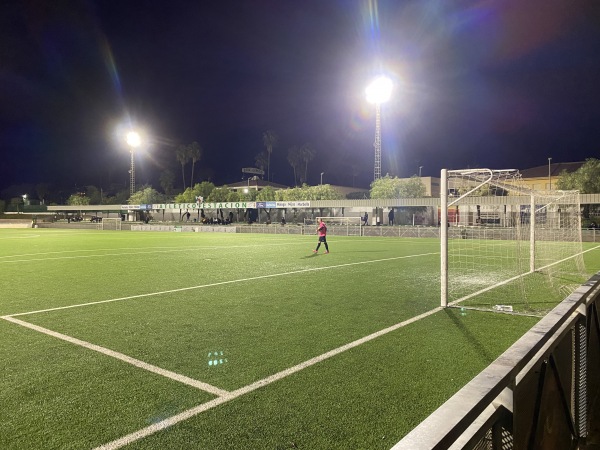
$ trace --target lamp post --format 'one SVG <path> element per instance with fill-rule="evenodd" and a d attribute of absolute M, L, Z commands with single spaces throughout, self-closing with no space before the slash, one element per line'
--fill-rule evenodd
<path fill-rule="evenodd" d="M 421 173 L 423 166 L 419 166 L 419 177 L 421 177 L 421 176 L 422 171 Z"/>
<path fill-rule="evenodd" d="M 25 210 L 27 196 L 27 194 L 24 194 L 21 196 L 23 200 L 23 213 Z M 20 211 L 19 210 L 19 206 L 20 202 L 17 202 L 17 213 L 19 214 L 22 212 Z"/>
<path fill-rule="evenodd" d="M 366 89 L 366 97 L 368 102 L 375 105 L 376 109 L 376 124 L 374 148 L 375 150 L 374 180 L 381 178 L 381 104 L 389 100 L 392 89 L 392 83 L 390 79 L 381 75 L 373 81 Z"/>
<path fill-rule="evenodd" d="M 130 197 L 135 193 L 135 174 L 134 155 L 135 149 L 141 145 L 141 139 L 139 134 L 134 131 L 127 132 L 126 141 L 129 146 L 131 158 L 130 173 Z"/>
<path fill-rule="evenodd" d="M 321 172 L 320 176 L 321 175 L 320 183 L 322 186 L 323 182 L 323 176 L 325 172 Z"/>
<path fill-rule="evenodd" d="M 553 189 L 552 188 L 551 179 L 551 162 L 552 158 L 550 157 L 548 157 L 548 172 L 549 190 Z"/>

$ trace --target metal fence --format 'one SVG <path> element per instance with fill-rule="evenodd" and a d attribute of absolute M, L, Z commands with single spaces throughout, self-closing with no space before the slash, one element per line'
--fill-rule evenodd
<path fill-rule="evenodd" d="M 598 411 L 590 408 L 600 393 L 600 324 L 598 310 L 600 295 L 600 271 L 563 301 L 503 354 L 393 447 L 393 450 L 449 449 L 480 450 L 539 449 L 582 449 L 594 435 L 590 437 L 590 425 L 599 423 Z"/>
<path fill-rule="evenodd" d="M 391 237 L 420 238 L 439 238 L 439 227 L 417 226 L 365 226 L 354 224 L 337 224 L 328 226 L 328 235 L 352 236 Z M 227 227 L 234 227 L 236 233 L 281 234 L 311 235 L 316 233 L 314 225 L 292 224 L 283 225 L 276 223 L 268 224 L 245 224 L 233 223 Z M 464 234 L 476 230 L 481 239 L 510 239 L 511 233 L 509 229 L 505 228 L 505 237 L 501 236 L 503 228 L 489 228 L 490 234 L 486 238 L 485 227 L 473 227 L 451 226 L 449 232 L 451 238 L 463 238 Z M 157 231 L 166 231 L 165 227 L 174 227 L 178 226 L 185 227 L 185 231 L 207 230 L 212 226 L 188 222 L 171 222 L 151 221 L 145 229 Z M 36 225 L 41 228 L 67 228 L 94 229 L 99 228 L 96 223 L 92 223 L 88 221 L 67 223 L 66 221 L 55 222 L 37 221 Z M 581 229 L 582 242 L 600 242 L 600 229 Z M 140 222 L 133 222 L 123 221 L 122 230 L 139 229 Z"/>

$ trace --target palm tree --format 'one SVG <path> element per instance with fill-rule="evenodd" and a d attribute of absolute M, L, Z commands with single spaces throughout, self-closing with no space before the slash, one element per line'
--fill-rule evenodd
<path fill-rule="evenodd" d="M 305 143 L 301 148 L 300 152 L 302 160 L 305 164 L 304 182 L 306 182 L 307 178 L 307 170 L 308 162 L 313 160 L 316 155 L 316 151 L 312 146 L 310 143 Z"/>
<path fill-rule="evenodd" d="M 192 169 L 191 174 L 190 187 L 194 186 L 193 180 L 195 163 L 200 160 L 202 155 L 203 151 L 202 147 L 195 141 L 191 144 L 190 144 L 188 149 L 189 151 L 189 155 L 192 161 Z"/>
<path fill-rule="evenodd" d="M 264 152 L 262 152 L 255 156 L 255 166 L 260 169 L 264 171 L 265 166 L 268 164 L 268 155 Z"/>
<path fill-rule="evenodd" d="M 360 167 L 357 163 L 353 163 L 351 166 L 352 180 L 352 187 L 355 187 L 355 179 L 360 173 Z"/>
<path fill-rule="evenodd" d="M 171 170 L 167 169 L 161 173 L 160 178 L 160 184 L 163 189 L 163 192 L 168 196 L 172 195 L 173 189 L 173 184 L 175 180 L 175 176 Z"/>
<path fill-rule="evenodd" d="M 49 191 L 49 185 L 45 183 L 40 183 L 35 186 L 35 188 L 38 198 L 41 202 L 42 205 L 45 204 L 45 199 Z"/>
<path fill-rule="evenodd" d="M 296 145 L 288 149 L 288 159 L 287 157 L 288 163 L 292 166 L 294 173 L 294 185 L 297 186 L 297 171 L 300 167 L 302 160 L 301 148 Z"/>
<path fill-rule="evenodd" d="M 182 168 L 183 187 L 184 192 L 186 188 L 184 167 L 188 162 L 190 160 L 189 147 L 185 145 L 179 145 L 176 150 L 176 155 L 177 161 L 181 164 Z"/>
<path fill-rule="evenodd" d="M 271 181 L 270 178 L 270 157 L 274 147 L 278 144 L 278 137 L 276 133 L 272 130 L 268 130 L 263 133 L 263 142 L 267 151 L 268 155 L 267 169 L 267 181 Z"/>

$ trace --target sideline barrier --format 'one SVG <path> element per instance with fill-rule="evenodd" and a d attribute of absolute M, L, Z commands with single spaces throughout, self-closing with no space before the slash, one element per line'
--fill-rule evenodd
<path fill-rule="evenodd" d="M 23 219 L 3 219 L 1 220 L 0 221 L 0 228 L 32 228 L 33 226 L 33 221 L 30 219 L 27 220 Z"/>
<path fill-rule="evenodd" d="M 382 226 L 362 226 L 362 236 L 383 237 L 431 238 L 439 238 L 439 227 L 419 226 Z M 274 234 L 314 234 L 314 227 L 300 224 L 296 225 L 291 223 L 284 226 L 274 223 L 269 225 L 263 224 L 256 224 L 248 225 L 235 223 L 224 227 L 228 229 L 235 228 L 235 231 L 226 232 L 245 233 Z M 173 231 L 173 227 L 177 226 L 182 227 L 182 231 L 218 231 L 219 226 L 205 225 L 183 225 L 179 223 L 153 223 L 147 224 L 123 221 L 122 230 L 133 230 L 138 231 L 142 230 L 141 226 L 154 227 L 143 231 Z M 40 228 L 47 228 L 98 229 L 97 224 L 88 222 L 73 222 L 69 224 L 65 222 L 42 222 L 38 221 L 36 225 Z M 357 236 L 358 232 L 352 228 L 357 228 L 344 226 L 328 228 L 328 235 Z M 600 229 L 582 229 L 582 242 L 600 242 Z M 450 227 L 453 238 L 460 237 L 461 232 L 469 231 L 474 227 Z M 27 221 L 28 227 L 32 225 L 32 221 Z M 199 228 L 194 230 L 190 228 Z"/>
<path fill-rule="evenodd" d="M 600 394 L 600 322 L 598 312 L 600 301 L 600 271 L 578 288 L 497 359 L 395 445 L 392 450 L 473 449 L 503 450 L 548 448 L 563 449 L 584 449 L 589 440 L 590 425 L 598 424 L 600 411 L 591 407 Z"/>

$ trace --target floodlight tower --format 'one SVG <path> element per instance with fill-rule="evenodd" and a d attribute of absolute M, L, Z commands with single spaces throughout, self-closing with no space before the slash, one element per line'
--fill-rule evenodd
<path fill-rule="evenodd" d="M 388 78 L 384 76 L 380 76 L 373 81 L 366 89 L 366 96 L 368 103 L 375 104 L 376 110 L 376 124 L 374 148 L 375 150 L 374 181 L 375 181 L 381 178 L 381 104 L 389 100 L 392 89 L 392 81 Z"/>
<path fill-rule="evenodd" d="M 130 198 L 135 192 L 135 174 L 134 155 L 135 149 L 141 145 L 141 139 L 139 134 L 134 131 L 129 131 L 126 136 L 126 141 L 129 146 L 130 150 L 131 159 L 130 174 Z"/>

